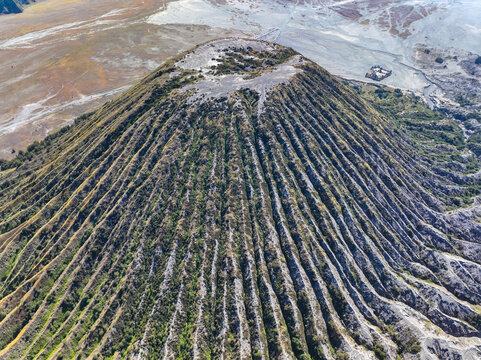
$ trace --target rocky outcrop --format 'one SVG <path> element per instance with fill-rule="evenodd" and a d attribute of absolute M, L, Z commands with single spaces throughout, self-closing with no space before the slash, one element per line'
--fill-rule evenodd
<path fill-rule="evenodd" d="M 0 0 L 0 15 L 5 14 L 20 13 L 23 11 L 23 7 L 33 2 L 35 2 L 35 0 Z"/>

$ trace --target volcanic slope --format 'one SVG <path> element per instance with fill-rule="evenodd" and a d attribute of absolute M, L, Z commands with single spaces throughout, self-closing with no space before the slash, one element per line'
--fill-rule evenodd
<path fill-rule="evenodd" d="M 469 167 L 462 164 L 467 155 L 453 146 L 454 162 L 436 158 L 450 147 L 442 142 L 449 130 L 445 123 L 438 132 L 431 125 L 420 135 L 435 133 L 439 150 L 427 150 L 434 140 L 421 142 L 397 126 L 397 113 L 365 99 L 310 61 L 290 49 L 264 42 L 232 39 L 207 43 L 170 61 L 124 94 L 95 112 L 80 117 L 74 125 L 33 145 L 13 161 L 2 163 L 0 181 L 0 359 L 412 359 L 479 359 L 481 355 L 481 209 L 473 200 L 480 188 L 477 157 Z M 410 129 L 417 129 L 414 112 L 402 110 L 398 116 L 412 115 Z M 410 99 L 392 91 L 399 104 L 409 105 Z"/>

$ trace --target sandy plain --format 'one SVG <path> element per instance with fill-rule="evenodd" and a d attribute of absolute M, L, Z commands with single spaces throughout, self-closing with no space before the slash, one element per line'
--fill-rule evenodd
<path fill-rule="evenodd" d="M 166 6 L 167 0 L 108 0 L 104 1 L 86 0 L 46 0 L 30 6 L 21 14 L 1 16 L 0 24 L 0 158 L 10 158 L 33 142 L 70 123 L 81 114 L 92 110 L 111 99 L 157 67 L 166 59 L 199 43 L 225 36 L 243 35 L 238 31 L 218 29 L 209 26 L 176 24 L 168 25 L 156 25 L 145 21 L 149 16 Z"/>

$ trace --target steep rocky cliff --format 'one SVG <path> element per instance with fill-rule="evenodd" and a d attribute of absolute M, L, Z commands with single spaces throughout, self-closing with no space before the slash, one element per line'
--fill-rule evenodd
<path fill-rule="evenodd" d="M 33 2 L 35 2 L 35 0 L 0 0 L 0 15 L 5 14 L 18 13 L 22 12 L 24 6 L 29 4 Z"/>
<path fill-rule="evenodd" d="M 12 162 L 3 162 L 0 179 L 0 359 L 128 358 L 133 359 L 475 359 L 481 358 L 481 209 L 475 199 L 481 189 L 478 158 L 467 159 L 462 138 L 443 116 L 423 110 L 417 100 L 389 90 L 363 91 L 348 87 L 315 64 L 287 48 L 263 42 L 244 40 L 220 40 L 201 46 L 169 62 L 115 100 L 77 120 L 76 124 L 34 145 Z M 393 99 L 391 108 L 379 99 Z"/>

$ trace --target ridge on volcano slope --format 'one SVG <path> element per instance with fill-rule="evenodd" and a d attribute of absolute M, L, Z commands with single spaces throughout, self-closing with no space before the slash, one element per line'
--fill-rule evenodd
<path fill-rule="evenodd" d="M 291 49 L 261 41 L 232 39 L 209 42 L 167 63 L 119 97 L 42 142 L 33 145 L 14 160 L 0 163 L 0 359 L 119 359 L 209 359 L 479 359 L 481 355 L 481 210 L 476 198 L 479 193 L 479 159 L 468 152 L 449 121 L 420 105 L 416 99 L 390 90 L 353 90 Z M 388 99 L 397 99 L 394 107 L 388 107 Z"/>

